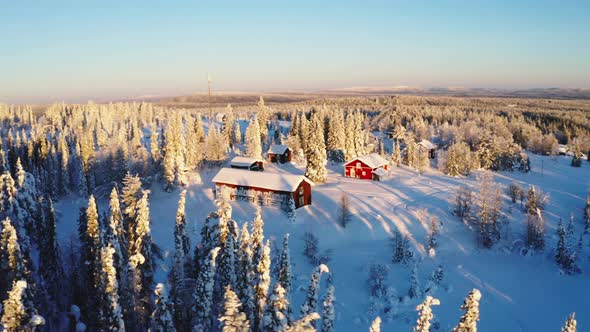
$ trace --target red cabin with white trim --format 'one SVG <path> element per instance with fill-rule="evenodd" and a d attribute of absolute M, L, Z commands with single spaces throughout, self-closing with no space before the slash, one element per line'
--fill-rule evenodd
<path fill-rule="evenodd" d="M 354 178 L 374 180 L 375 179 L 380 179 L 383 175 L 383 171 L 388 171 L 389 162 L 376 153 L 370 154 L 358 157 L 344 164 L 344 176 Z"/>

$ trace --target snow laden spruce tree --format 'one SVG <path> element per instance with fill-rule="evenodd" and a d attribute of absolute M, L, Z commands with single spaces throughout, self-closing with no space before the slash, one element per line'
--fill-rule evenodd
<path fill-rule="evenodd" d="M 481 178 L 479 194 L 477 198 L 478 207 L 477 220 L 479 229 L 478 236 L 478 241 L 480 245 L 486 248 L 490 248 L 500 240 L 500 221 L 502 206 L 502 198 L 499 186 L 493 182 L 493 175 L 489 172 L 485 172 Z"/>
<path fill-rule="evenodd" d="M 259 123 L 255 117 L 251 119 L 249 124 L 246 130 L 245 137 L 245 152 L 246 156 L 253 158 L 261 158 L 262 154 L 261 133 Z"/>
<path fill-rule="evenodd" d="M 418 274 L 418 261 L 416 261 L 413 265 L 411 272 L 410 279 L 410 286 L 408 292 L 408 297 L 412 299 L 415 298 L 420 297 L 422 294 L 420 287 L 419 279 Z"/>
<path fill-rule="evenodd" d="M 575 313 L 571 313 L 566 320 L 565 324 L 562 328 L 561 331 L 564 332 L 576 332 L 577 330 L 577 322 L 575 318 Z"/>
<path fill-rule="evenodd" d="M 174 233 L 174 249 L 173 264 L 171 274 L 171 280 L 174 290 L 186 277 L 185 269 L 190 268 L 190 244 L 186 229 L 185 203 L 186 201 L 186 190 L 183 190 L 180 194 L 176 218 Z"/>
<path fill-rule="evenodd" d="M 307 142 L 305 153 L 307 162 L 305 176 L 315 182 L 322 183 L 327 181 L 327 173 L 325 165 L 327 159 L 323 128 L 319 114 L 315 113 L 312 117 L 309 129 L 309 134 L 306 140 Z"/>
<path fill-rule="evenodd" d="M 237 294 L 242 304 L 242 309 L 250 321 L 253 321 L 254 299 L 254 292 L 250 281 L 254 278 L 254 271 L 252 263 L 252 253 L 250 237 L 247 226 L 248 224 L 244 223 L 241 231 L 237 255 L 238 255 L 236 264 L 237 278 L 236 282 Z"/>
<path fill-rule="evenodd" d="M 283 244 L 282 249 L 280 254 L 278 276 L 278 281 L 281 285 L 287 294 L 291 294 L 292 281 L 291 262 L 290 258 L 289 243 L 289 233 L 286 233 L 283 238 Z"/>
<path fill-rule="evenodd" d="M 105 246 L 109 246 L 114 249 L 114 259 L 113 263 L 116 270 L 120 271 L 121 267 L 126 265 L 126 256 L 124 253 L 122 248 L 126 248 L 127 244 L 125 237 L 125 232 L 123 222 L 123 217 L 120 208 L 119 196 L 116 187 L 113 187 L 110 195 L 109 208 L 109 212 L 107 221 L 107 225 L 105 225 L 104 238 L 103 239 Z M 120 282 L 120 277 L 118 274 L 117 278 Z"/>
<path fill-rule="evenodd" d="M 346 140 L 344 118 L 344 111 L 339 109 L 333 111 L 329 121 L 328 132 L 327 147 L 328 158 L 332 161 L 340 163 L 345 162 L 345 148 Z"/>
<path fill-rule="evenodd" d="M 176 332 L 173 320 L 173 311 L 174 309 L 168 298 L 168 295 L 165 286 L 161 283 L 157 283 L 154 293 L 155 295 L 154 311 L 151 315 L 150 331 L 159 332 Z"/>
<path fill-rule="evenodd" d="M 263 322 L 263 331 L 267 332 L 284 331 L 288 325 L 289 319 L 289 310 L 290 304 L 285 290 L 280 283 L 276 283 L 271 295 L 270 293 L 268 304 L 265 310 Z"/>
<path fill-rule="evenodd" d="M 431 307 L 435 305 L 440 305 L 440 301 L 430 296 L 427 296 L 424 301 L 415 308 L 419 313 L 419 317 L 414 328 L 413 327 L 413 332 L 429 332 L 431 327 L 431 321 L 433 318 L 432 309 Z"/>
<path fill-rule="evenodd" d="M 254 303 L 256 308 L 254 315 L 254 320 L 252 326 L 254 330 L 260 330 L 263 326 L 263 317 L 265 308 L 267 304 L 267 299 L 271 281 L 270 274 L 270 266 L 271 262 L 270 257 L 270 242 L 267 240 L 263 246 L 258 248 L 259 256 L 260 258 L 256 267 L 256 274 L 254 290 L 255 299 Z"/>
<path fill-rule="evenodd" d="M 330 286 L 328 289 L 323 302 L 322 318 L 321 319 L 322 323 L 321 332 L 334 332 L 334 324 L 335 318 L 334 303 L 336 299 L 334 294 L 335 290 L 334 286 Z"/>
<path fill-rule="evenodd" d="M 101 265 L 99 291 L 99 301 L 98 303 L 100 312 L 99 316 L 98 329 L 106 331 L 125 331 L 125 326 L 123 319 L 122 309 L 119 300 L 119 288 L 117 274 L 117 270 L 115 269 L 113 256 L 115 253 L 115 249 L 110 246 L 101 248 L 100 257 Z"/>
<path fill-rule="evenodd" d="M 2 316 L 0 322 L 2 327 L 8 331 L 32 331 L 38 325 L 43 325 L 45 322 L 43 318 L 37 315 L 36 309 L 32 306 L 32 299 L 28 297 L 27 287 L 27 282 L 23 280 L 13 281 L 12 288 L 4 301 L 2 306 L 3 310 Z"/>
<path fill-rule="evenodd" d="M 39 248 L 39 273 L 42 278 L 53 306 L 48 309 L 54 316 L 64 300 L 61 294 L 63 288 L 62 279 L 64 273 L 57 236 L 57 220 L 52 200 L 48 195 L 42 202 L 42 208 L 43 224 L 40 225 L 41 231 L 41 237 L 38 244 Z"/>
<path fill-rule="evenodd" d="M 479 290 L 473 289 L 465 300 L 461 308 L 465 312 L 460 319 L 459 324 L 451 331 L 456 332 L 477 332 L 477 321 L 479 321 L 479 302 L 481 299 L 481 294 Z"/>
<path fill-rule="evenodd" d="M 132 267 L 133 279 L 132 287 L 134 288 L 135 300 L 135 312 L 137 317 L 136 328 L 147 328 L 148 323 L 147 319 L 151 309 L 151 301 L 150 301 L 154 278 L 154 256 L 152 250 L 153 246 L 150 225 L 150 221 L 148 200 L 149 190 L 143 190 L 142 196 L 137 205 L 137 210 L 135 224 L 135 228 L 133 234 L 133 241 L 130 241 L 129 260 Z"/>
<path fill-rule="evenodd" d="M 545 226 L 542 214 L 542 202 L 534 186 L 531 186 L 528 191 L 527 196 L 526 210 L 527 216 L 527 245 L 532 249 L 536 251 L 542 251 L 545 246 L 544 236 L 545 234 Z"/>
<path fill-rule="evenodd" d="M 98 311 L 91 308 L 99 301 L 100 289 L 99 291 L 101 269 L 100 262 L 100 253 L 102 245 L 101 232 L 96 202 L 92 194 L 88 201 L 88 206 L 85 213 L 81 215 L 79 222 L 79 237 L 81 249 L 81 258 L 84 269 L 84 279 L 87 289 L 86 303 L 81 303 L 83 311 L 88 312 L 88 322 L 91 326 L 95 325 L 98 319 Z"/>
<path fill-rule="evenodd" d="M 213 297 L 214 281 L 216 270 L 216 258 L 220 248 L 216 247 L 210 251 L 199 273 L 193 295 L 193 300 L 194 302 L 191 311 L 193 331 L 200 332 L 210 331 L 213 325 L 213 321 L 211 315 L 211 311 L 213 304 Z"/>
<path fill-rule="evenodd" d="M 245 313 L 240 310 L 241 305 L 240 301 L 238 297 L 232 290 L 230 286 L 226 286 L 225 288 L 223 306 L 223 311 L 222 316 L 218 319 L 221 323 L 221 332 L 250 332 L 250 325 Z"/>
<path fill-rule="evenodd" d="M 324 273 L 329 273 L 329 270 L 327 266 L 322 264 L 315 268 L 311 276 L 310 282 L 308 286 L 305 299 L 300 311 L 302 318 L 312 313 L 317 312 L 317 307 L 319 292 L 319 286 L 321 275 Z"/>
<path fill-rule="evenodd" d="M 27 267 L 16 230 L 9 218 L 6 218 L 2 223 L 0 238 L 0 295 L 3 299 L 9 291 L 15 281 L 20 280 L 27 280 L 30 276 L 30 272 Z"/>
<path fill-rule="evenodd" d="M 380 317 L 376 317 L 372 322 L 370 328 L 369 327 L 369 332 L 380 332 L 381 330 L 381 319 Z"/>

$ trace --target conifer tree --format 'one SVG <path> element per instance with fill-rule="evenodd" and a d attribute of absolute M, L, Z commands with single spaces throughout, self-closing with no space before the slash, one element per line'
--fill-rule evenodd
<path fill-rule="evenodd" d="M 413 168 L 417 167 L 417 162 L 418 158 L 417 153 L 417 145 L 413 138 L 414 137 L 409 137 L 407 141 L 407 145 L 405 150 L 404 161 L 407 166 Z"/>
<path fill-rule="evenodd" d="M 26 280 L 30 277 L 18 237 L 16 229 L 9 218 L 2 221 L 0 237 L 0 298 L 4 298 L 12 286 L 13 282 L 19 280 Z"/>
<path fill-rule="evenodd" d="M 590 230 L 590 195 L 588 196 L 587 196 L 585 205 L 584 210 L 584 233 L 588 233 Z"/>
<path fill-rule="evenodd" d="M 309 135 L 306 139 L 307 142 L 305 152 L 307 163 L 305 175 L 311 180 L 315 182 L 322 183 L 327 180 L 327 173 L 325 165 L 326 163 L 326 151 L 323 134 L 323 130 L 319 114 L 315 113 L 312 117 L 309 128 Z"/>
<path fill-rule="evenodd" d="M 58 143 L 59 161 L 60 167 L 59 174 L 60 190 L 60 194 L 65 194 L 69 190 L 71 185 L 70 181 L 69 162 L 70 158 L 70 154 L 69 147 L 64 134 L 59 135 Z"/>
<path fill-rule="evenodd" d="M 268 292 L 269 291 L 271 278 L 270 277 L 270 243 L 268 240 L 263 246 L 258 248 L 260 260 L 256 266 L 256 274 L 254 290 L 256 310 L 254 314 L 254 320 L 252 326 L 254 330 L 262 329 L 263 325 L 263 321 L 262 321 L 265 308 L 266 308 Z"/>
<path fill-rule="evenodd" d="M 100 314 L 98 328 L 105 331 L 125 331 L 125 325 L 123 321 L 122 310 L 119 300 L 119 288 L 117 275 L 117 271 L 114 265 L 113 255 L 115 254 L 115 249 L 110 246 L 102 248 L 100 253 L 101 267 L 99 290 L 99 306 Z"/>
<path fill-rule="evenodd" d="M 2 327 L 3 327 L 8 331 L 26 331 L 31 325 L 35 325 L 33 320 L 36 315 L 36 311 L 32 305 L 32 301 L 27 298 L 27 282 L 23 280 L 13 281 L 12 288 L 3 304 L 3 313 L 0 322 Z"/>
<path fill-rule="evenodd" d="M 125 238 L 125 243 L 128 247 L 130 243 L 134 241 L 134 231 L 136 223 L 137 207 L 138 203 L 142 196 L 142 184 L 140 178 L 136 175 L 132 175 L 128 172 L 123 181 L 123 186 L 121 194 L 122 212 L 124 217 L 123 222 Z M 114 211 L 115 215 L 116 211 Z"/>
<path fill-rule="evenodd" d="M 221 332 L 250 332 L 250 325 L 248 320 L 244 312 L 240 311 L 241 304 L 236 294 L 232 291 L 230 286 L 226 286 L 224 296 L 224 305 L 223 303 L 224 310 L 223 315 L 218 319 L 221 323 Z"/>
<path fill-rule="evenodd" d="M 223 122 L 222 133 L 223 138 L 225 141 L 225 146 L 230 147 L 228 148 L 233 148 L 233 146 L 236 141 L 234 136 L 235 132 L 235 118 L 232 106 L 229 103 L 226 108 L 226 111 Z"/>
<path fill-rule="evenodd" d="M 250 280 L 254 279 L 254 269 L 252 263 L 252 258 L 253 254 L 252 252 L 250 236 L 247 228 L 248 224 L 244 222 L 240 236 L 238 255 L 237 262 L 238 265 L 236 269 L 237 273 L 237 278 L 236 282 L 237 288 L 237 293 L 243 306 L 243 310 L 250 321 L 253 321 L 254 305 L 254 292 Z"/>
<path fill-rule="evenodd" d="M 216 259 L 219 248 L 218 247 L 212 249 L 208 255 L 201 269 L 198 277 L 193 295 L 194 302 L 192 307 L 193 327 L 193 331 L 200 331 L 205 332 L 210 330 L 212 326 L 211 311 L 213 304 L 213 297 L 214 281 L 216 270 Z"/>
<path fill-rule="evenodd" d="M 218 130 L 214 126 L 210 126 L 207 136 L 205 140 L 205 148 L 206 160 L 216 162 L 223 160 L 225 158 L 225 154 L 228 149 L 228 146 L 223 136 L 219 134 Z"/>
<path fill-rule="evenodd" d="M 346 138 L 345 133 L 344 114 L 342 110 L 338 110 L 333 112 L 332 116 L 329 118 L 328 135 L 327 143 L 326 147 L 329 155 L 329 159 L 335 162 L 345 162 L 345 142 Z"/>
<path fill-rule="evenodd" d="M 165 286 L 161 283 L 157 283 L 156 287 L 154 292 L 156 297 L 155 298 L 154 310 L 151 316 L 151 327 L 150 331 L 159 332 L 176 332 L 172 317 L 173 306 L 170 304 Z"/>
<path fill-rule="evenodd" d="M 129 259 L 133 267 L 135 295 L 135 303 L 137 318 L 137 328 L 147 327 L 147 317 L 151 311 L 150 293 L 153 286 L 154 275 L 154 257 L 152 251 L 153 246 L 150 227 L 150 221 L 148 199 L 149 191 L 143 190 L 141 199 L 137 202 L 137 207 L 135 227 L 133 231 L 133 241 L 130 241 Z"/>
<path fill-rule="evenodd" d="M 100 265 L 100 255 L 102 243 L 98 212 L 95 200 L 92 194 L 89 199 L 88 204 L 83 221 L 80 226 L 84 227 L 82 231 L 80 240 L 81 246 L 81 252 L 82 264 L 85 268 L 85 280 L 88 286 L 88 296 L 84 308 L 89 314 L 89 321 L 90 325 L 95 325 L 98 321 L 98 312 L 89 309 L 99 300 L 100 288 L 99 290 L 101 268 Z"/>
<path fill-rule="evenodd" d="M 400 165 L 402 161 L 401 154 L 400 146 L 399 142 L 395 142 L 394 145 L 393 150 L 391 156 L 391 161 L 392 165 L 397 166 L 399 166 Z"/>
<path fill-rule="evenodd" d="M 294 198 L 291 195 L 288 200 L 287 213 L 288 218 L 291 223 L 295 223 L 296 221 L 296 207 Z"/>
<path fill-rule="evenodd" d="M 423 148 L 422 149 L 418 149 L 417 154 L 417 163 L 416 167 L 418 170 L 420 174 L 424 173 L 429 166 L 429 159 L 428 150 L 427 150 Z"/>
<path fill-rule="evenodd" d="M 262 144 L 265 145 L 268 143 L 268 126 L 267 124 L 270 116 L 268 108 L 265 104 L 264 100 L 261 95 L 258 104 L 259 109 L 256 115 L 256 119 L 258 123 L 259 127 L 260 139 Z"/>
<path fill-rule="evenodd" d="M 573 313 L 569 315 L 566 321 L 564 326 L 563 326 L 561 331 L 564 332 L 576 332 L 577 330 L 577 322 L 575 318 L 575 313 Z"/>
<path fill-rule="evenodd" d="M 425 300 L 421 304 L 416 307 L 416 310 L 419 311 L 419 317 L 414 328 L 413 327 L 413 332 L 430 332 L 431 321 L 433 317 L 431 306 L 440 304 L 439 300 L 428 295 Z"/>
<path fill-rule="evenodd" d="M 280 256 L 279 266 L 278 281 L 284 289 L 287 295 L 291 293 L 292 277 L 290 257 L 289 244 L 289 233 L 285 233 L 283 240 L 283 244 Z"/>
<path fill-rule="evenodd" d="M 328 267 L 324 264 L 320 264 L 313 272 L 311 278 L 307 291 L 306 295 L 305 300 L 301 308 L 301 316 L 306 316 L 314 312 L 317 312 L 317 304 L 318 300 L 319 286 L 320 278 L 322 273 L 329 273 Z"/>
<path fill-rule="evenodd" d="M 262 147 L 260 138 L 261 136 L 260 130 L 259 123 L 256 118 L 252 118 L 246 130 L 245 137 L 245 150 L 246 156 L 253 158 L 262 158 Z"/>
<path fill-rule="evenodd" d="M 453 332 L 477 332 L 477 321 L 479 321 L 479 302 L 481 299 L 481 294 L 479 290 L 473 289 L 465 300 L 461 308 L 465 312 L 462 316 L 459 323 L 453 330 Z"/>
<path fill-rule="evenodd" d="M 356 156 L 360 156 L 366 154 L 365 147 L 366 133 L 364 129 L 364 123 L 363 125 L 364 119 L 363 114 L 359 112 L 355 112 L 353 117 L 354 121 L 354 132 L 353 130 L 354 142 L 355 152 Z"/>
<path fill-rule="evenodd" d="M 116 270 L 120 271 L 121 266 L 125 266 L 126 258 L 126 251 L 127 245 L 125 229 L 123 222 L 123 217 L 121 211 L 118 193 L 116 187 L 113 187 L 110 195 L 109 206 L 109 211 L 107 223 L 105 226 L 104 242 L 106 246 L 110 246 L 115 250 L 114 255 L 114 265 Z M 118 273 L 118 280 L 120 281 L 120 277 Z"/>
<path fill-rule="evenodd" d="M 280 283 L 276 283 L 272 293 L 269 297 L 269 303 L 265 310 L 263 322 L 264 322 L 264 331 L 270 332 L 277 331 L 282 331 L 286 329 L 289 319 L 289 302 L 285 290 Z"/>
<path fill-rule="evenodd" d="M 188 267 L 190 260 L 189 251 L 190 253 L 190 245 L 188 236 L 186 230 L 185 201 L 186 203 L 186 190 L 183 190 L 180 195 L 176 216 L 176 220 L 174 234 L 174 242 L 175 248 L 173 260 L 173 284 L 175 287 L 178 282 L 186 277 L 185 268 Z"/>
<path fill-rule="evenodd" d="M 369 332 L 380 332 L 381 330 L 381 319 L 380 317 L 376 317 L 373 321 L 370 327 Z"/>
<path fill-rule="evenodd" d="M 57 304 L 61 303 L 61 279 L 63 275 L 63 268 L 60 254 L 60 250 L 57 239 L 56 224 L 56 219 L 55 212 L 51 198 L 46 197 L 44 207 L 44 222 L 42 232 L 43 236 L 39 244 L 39 270 L 51 298 Z"/>
<path fill-rule="evenodd" d="M 408 291 L 408 296 L 411 298 L 421 297 L 421 292 L 419 283 L 418 274 L 418 264 L 416 261 L 412 269 L 410 279 L 410 287 Z"/>
<path fill-rule="evenodd" d="M 235 269 L 236 265 L 235 254 L 236 249 L 235 247 L 234 236 L 228 235 L 220 250 L 219 264 L 218 269 L 219 273 L 217 274 L 219 282 L 219 284 L 223 289 L 225 286 L 229 286 L 233 289 L 237 288 L 236 287 L 236 273 Z"/>
<path fill-rule="evenodd" d="M 335 298 L 334 294 L 335 290 L 334 286 L 330 286 L 327 292 L 323 302 L 322 321 L 322 327 L 321 332 L 334 332 L 334 322 L 335 318 L 334 305 Z"/>
<path fill-rule="evenodd" d="M 164 155 L 162 163 L 163 163 L 163 178 L 165 183 L 164 188 L 168 192 L 172 191 L 175 187 L 176 183 L 176 165 L 177 155 L 178 151 L 176 150 L 178 142 L 175 139 L 174 130 L 174 126 L 173 121 L 169 121 L 169 122 L 165 129 L 165 140 Z"/>

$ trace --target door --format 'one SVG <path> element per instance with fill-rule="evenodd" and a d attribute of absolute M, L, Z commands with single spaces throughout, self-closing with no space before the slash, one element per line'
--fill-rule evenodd
<path fill-rule="evenodd" d="M 355 173 L 355 169 L 354 168 L 350 168 L 350 177 L 356 177 Z"/>
<path fill-rule="evenodd" d="M 299 206 L 304 206 L 305 204 L 304 189 L 302 185 L 299 187 L 298 194 Z"/>

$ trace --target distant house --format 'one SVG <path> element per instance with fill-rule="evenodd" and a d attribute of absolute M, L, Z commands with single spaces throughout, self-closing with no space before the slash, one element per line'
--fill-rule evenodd
<path fill-rule="evenodd" d="M 226 115 L 223 113 L 216 113 L 215 116 L 216 121 L 219 122 L 223 122 L 225 119 Z"/>
<path fill-rule="evenodd" d="M 288 146 L 284 145 L 272 144 L 274 145 L 271 145 L 268 151 L 268 157 L 270 162 L 277 163 L 283 163 L 290 162 L 292 159 L 292 152 L 290 148 Z"/>
<path fill-rule="evenodd" d="M 315 184 L 303 175 L 295 175 L 291 174 L 251 172 L 245 170 L 230 168 L 222 168 L 213 179 L 215 186 L 215 195 L 220 194 L 222 190 L 227 190 L 230 199 L 235 200 L 247 200 L 262 205 L 270 205 L 279 206 L 284 209 L 288 208 L 290 199 L 293 198 L 296 208 L 311 204 L 311 187 Z"/>
<path fill-rule="evenodd" d="M 387 174 L 389 162 L 378 154 L 374 153 L 358 157 L 344 164 L 345 171 L 344 176 L 347 177 L 363 179 L 380 180 Z"/>
<path fill-rule="evenodd" d="M 425 139 L 422 139 L 418 144 L 418 149 L 421 150 L 426 150 L 428 153 L 429 159 L 434 159 L 436 155 L 436 152 L 437 146 L 431 142 Z"/>
<path fill-rule="evenodd" d="M 567 154 L 569 151 L 569 149 L 567 145 L 563 144 L 558 144 L 557 150 L 557 154 L 560 155 L 567 155 Z"/>
<path fill-rule="evenodd" d="M 244 169 L 252 171 L 263 171 L 264 169 L 264 164 L 263 160 L 259 159 L 240 156 L 235 156 L 230 162 L 230 167 L 233 168 L 240 169 Z"/>

